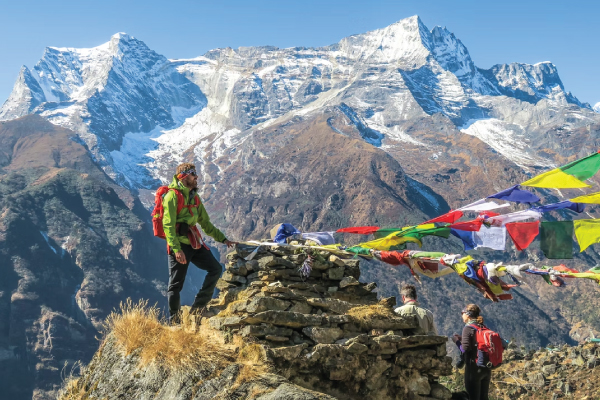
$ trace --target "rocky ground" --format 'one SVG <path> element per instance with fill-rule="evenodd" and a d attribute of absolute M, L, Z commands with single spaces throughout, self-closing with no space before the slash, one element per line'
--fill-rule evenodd
<path fill-rule="evenodd" d="M 490 391 L 492 398 L 500 400 L 529 399 L 586 399 L 590 400 L 600 398 L 600 343 L 590 343 L 580 345 L 550 348 L 528 351 L 511 346 L 504 354 L 504 363 L 493 372 Z M 452 377 L 444 379 L 444 384 L 457 391 L 464 388 L 462 375 L 463 371 L 454 369 Z"/>

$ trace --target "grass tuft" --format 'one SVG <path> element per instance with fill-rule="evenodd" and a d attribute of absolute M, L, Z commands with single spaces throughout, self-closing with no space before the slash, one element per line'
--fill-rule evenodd
<path fill-rule="evenodd" d="M 384 319 L 395 318 L 398 316 L 393 311 L 393 310 L 386 306 L 378 304 L 373 305 L 361 306 L 351 308 L 347 313 L 354 321 L 364 328 L 368 328 L 370 325 L 370 321 L 374 319 Z"/>
<path fill-rule="evenodd" d="M 215 340 L 209 340 L 202 335 L 194 332 L 191 326 L 190 318 L 183 317 L 181 326 L 172 327 L 167 325 L 159 319 L 160 311 L 157 307 L 149 307 L 146 300 L 134 304 L 130 299 L 120 305 L 120 312 L 111 312 L 105 323 L 105 331 L 112 333 L 125 354 L 128 355 L 135 351 L 139 351 L 140 362 L 141 366 L 153 364 L 171 370 L 182 368 L 214 369 L 221 370 L 236 360 L 233 351 Z"/>

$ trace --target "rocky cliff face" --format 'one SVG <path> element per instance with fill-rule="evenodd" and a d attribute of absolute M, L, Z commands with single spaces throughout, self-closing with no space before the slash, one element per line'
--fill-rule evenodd
<path fill-rule="evenodd" d="M 88 361 L 97 348 L 96 336 L 106 315 L 126 297 L 143 298 L 160 301 L 164 275 L 162 269 L 163 247 L 153 247 L 151 233 L 142 220 L 145 211 L 134 197 L 111 181 L 93 162 L 84 146 L 78 143 L 73 132 L 52 125 L 37 115 L 0 124 L 0 206 L 1 212 L 0 245 L 0 368 L 3 383 L 0 398 L 13 399 L 49 399 L 54 397 L 64 369 L 69 370 L 77 360 Z"/>

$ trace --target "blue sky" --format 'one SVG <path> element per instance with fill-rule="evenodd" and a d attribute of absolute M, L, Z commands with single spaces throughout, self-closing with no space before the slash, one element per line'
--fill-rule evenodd
<path fill-rule="evenodd" d="M 521 0 L 517 1 L 406 0 L 400 1 L 313 0 L 291 1 L 252 0 L 239 1 L 217 0 L 172 0 L 168 1 L 92 0 L 0 0 L 0 104 L 8 97 L 21 65 L 32 67 L 42 55 L 45 46 L 68 47 L 92 47 L 104 43 L 116 32 L 126 32 L 142 40 L 151 48 L 169 58 L 195 57 L 213 48 L 265 45 L 273 45 L 279 47 L 328 45 L 350 35 L 384 27 L 396 21 L 417 14 L 430 30 L 437 25 L 445 26 L 465 44 L 477 66 L 487 68 L 497 63 L 551 61 L 557 66 L 565 87 L 581 100 L 594 104 L 600 101 L 600 36 L 599 32 L 600 2 L 594 1 Z"/>

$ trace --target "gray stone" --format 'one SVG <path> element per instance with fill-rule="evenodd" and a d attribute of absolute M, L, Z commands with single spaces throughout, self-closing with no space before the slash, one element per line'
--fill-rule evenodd
<path fill-rule="evenodd" d="M 345 267 L 346 264 L 345 264 L 343 260 L 338 257 L 338 256 L 331 254 L 329 257 L 329 262 L 330 262 L 339 267 Z"/>
<path fill-rule="evenodd" d="M 219 330 L 223 328 L 235 326 L 239 326 L 242 321 L 242 317 L 238 316 L 224 317 L 220 317 L 216 316 L 208 319 L 210 326 L 215 329 Z"/>
<path fill-rule="evenodd" d="M 302 329 L 303 333 L 315 342 L 323 344 L 332 344 L 343 336 L 343 331 L 338 328 L 329 328 L 311 327 L 307 327 Z"/>
<path fill-rule="evenodd" d="M 286 311 L 301 313 L 302 314 L 310 314 L 312 311 L 312 306 L 302 301 L 296 301 L 292 302 L 292 306 Z"/>
<path fill-rule="evenodd" d="M 329 298 L 309 298 L 306 299 L 307 303 L 313 306 L 321 308 L 332 311 L 338 314 L 344 314 L 348 312 L 352 308 L 356 306 L 352 304 L 341 300 Z"/>
<path fill-rule="evenodd" d="M 343 277 L 339 284 L 340 288 L 345 288 L 349 286 L 357 286 L 360 284 L 355 278 L 350 276 L 350 277 Z"/>
<path fill-rule="evenodd" d="M 249 324 L 270 323 L 274 325 L 291 327 L 292 328 L 299 328 L 309 326 L 321 326 L 323 318 L 316 315 L 308 315 L 285 311 L 265 311 L 252 316 L 243 317 L 242 323 Z"/>
<path fill-rule="evenodd" d="M 316 260 L 314 260 L 312 266 L 313 269 L 323 271 L 328 269 L 334 265 L 326 261 Z"/>
<path fill-rule="evenodd" d="M 291 302 L 283 300 L 270 297 L 254 297 L 246 307 L 246 311 L 250 313 L 257 313 L 270 310 L 285 310 L 291 306 Z"/>
<path fill-rule="evenodd" d="M 343 261 L 345 265 L 351 268 L 358 268 L 359 266 L 360 260 L 355 258 L 356 259 L 344 259 Z"/>
<path fill-rule="evenodd" d="M 407 384 L 408 389 L 413 392 L 420 395 L 429 395 L 431 391 L 431 388 L 428 381 L 427 377 L 421 376 L 418 374 L 414 374 L 410 379 Z"/>
<path fill-rule="evenodd" d="M 304 343 L 299 345 L 276 348 L 271 348 L 270 351 L 272 357 L 282 359 L 287 361 L 291 361 L 299 357 L 301 353 L 304 349 L 308 347 L 308 344 Z"/>
<path fill-rule="evenodd" d="M 263 337 L 268 335 L 279 336 L 285 336 L 289 337 L 293 334 L 293 330 L 288 328 L 277 327 L 267 324 L 262 325 L 247 325 L 240 329 L 240 334 L 245 337 L 250 336 L 259 337 Z"/>
<path fill-rule="evenodd" d="M 366 345 L 356 342 L 352 342 L 348 347 L 348 352 L 352 353 L 353 354 L 361 354 L 368 351 L 368 347 Z"/>
<path fill-rule="evenodd" d="M 289 337 L 280 336 L 270 335 L 266 335 L 265 338 L 266 340 L 276 342 L 287 342 L 290 340 Z"/>
<path fill-rule="evenodd" d="M 555 373 L 556 371 L 556 365 L 554 364 L 548 364 L 550 365 L 545 365 L 542 367 L 542 371 L 545 376 L 551 375 Z"/>
<path fill-rule="evenodd" d="M 258 268 L 261 270 L 268 270 L 277 267 L 294 268 L 298 268 L 295 264 L 289 261 L 279 257 L 273 256 L 268 256 L 258 259 Z"/>
<path fill-rule="evenodd" d="M 258 271 L 258 267 L 259 265 L 257 260 L 250 260 L 245 262 L 245 265 L 248 271 Z"/>
<path fill-rule="evenodd" d="M 545 386 L 545 379 L 543 374 L 539 372 L 535 372 L 528 375 L 528 381 L 533 385 L 540 388 Z"/>
<path fill-rule="evenodd" d="M 221 278 L 223 280 L 230 283 L 234 283 L 245 284 L 248 280 L 244 277 L 239 275 L 235 275 L 228 271 L 224 272 Z"/>
<path fill-rule="evenodd" d="M 328 273 L 328 278 L 332 280 L 340 280 L 344 277 L 344 273 L 345 267 L 337 267 L 333 268 L 330 268 L 327 273 Z"/>
<path fill-rule="evenodd" d="M 452 398 L 452 392 L 447 388 L 443 385 L 438 383 L 432 383 L 434 384 L 430 384 L 431 389 L 430 396 L 431 397 L 442 400 L 447 400 Z"/>

